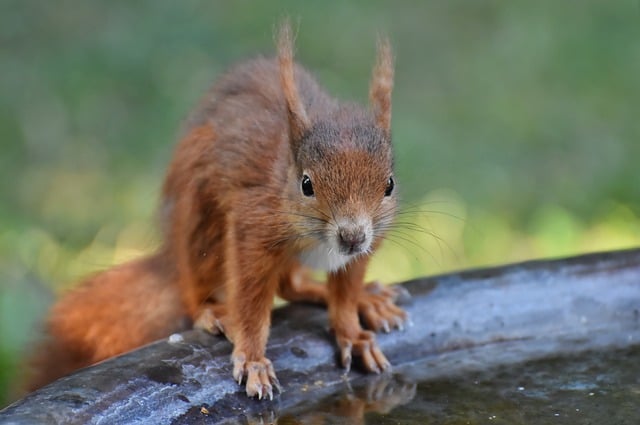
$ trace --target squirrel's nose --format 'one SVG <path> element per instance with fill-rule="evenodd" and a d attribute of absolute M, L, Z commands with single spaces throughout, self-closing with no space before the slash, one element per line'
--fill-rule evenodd
<path fill-rule="evenodd" d="M 338 233 L 339 237 L 340 247 L 342 251 L 346 254 L 353 254 L 362 252 L 365 248 L 366 234 L 364 229 L 359 227 L 355 228 L 341 228 Z"/>

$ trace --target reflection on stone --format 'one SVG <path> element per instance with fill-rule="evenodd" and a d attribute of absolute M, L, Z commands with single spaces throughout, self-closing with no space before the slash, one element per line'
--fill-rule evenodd
<path fill-rule="evenodd" d="M 305 404 L 302 408 L 293 410 L 284 414 L 273 423 L 280 425 L 308 424 L 317 425 L 330 423 L 353 424 L 364 424 L 365 415 L 369 413 L 387 414 L 397 407 L 408 403 L 415 397 L 417 385 L 400 375 L 384 374 L 382 375 L 370 376 L 361 381 L 354 387 L 346 383 L 345 390 L 325 398 L 313 404 Z M 258 424 L 265 424 L 270 422 L 248 422 Z"/>

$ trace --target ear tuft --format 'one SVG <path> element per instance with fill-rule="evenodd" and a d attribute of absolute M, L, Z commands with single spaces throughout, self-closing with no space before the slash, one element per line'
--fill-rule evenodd
<path fill-rule="evenodd" d="M 289 121 L 290 131 L 290 137 L 294 142 L 299 141 L 310 128 L 310 122 L 303 104 L 300 98 L 294 76 L 293 42 L 294 38 L 289 19 L 285 18 L 281 23 L 277 32 L 277 43 L 280 79 L 286 103 Z"/>
<path fill-rule="evenodd" d="M 388 38 L 384 37 L 379 37 L 377 45 L 377 54 L 376 63 L 373 69 L 369 95 L 376 123 L 389 137 L 391 131 L 391 97 L 393 88 L 394 70 L 392 49 Z"/>

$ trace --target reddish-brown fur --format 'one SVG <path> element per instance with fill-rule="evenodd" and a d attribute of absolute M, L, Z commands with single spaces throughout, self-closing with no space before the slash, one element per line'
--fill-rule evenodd
<path fill-rule="evenodd" d="M 233 343 L 234 379 L 245 382 L 248 396 L 272 396 L 273 386 L 280 386 L 270 361 L 265 356 L 273 298 L 276 293 L 291 301 L 309 301 L 327 304 L 344 366 L 349 368 L 352 355 L 361 356 L 366 369 L 378 372 L 390 365 L 377 346 L 373 333 L 362 330 L 358 314 L 373 331 L 401 326 L 406 314 L 392 303 L 395 292 L 363 284 L 368 257 L 377 248 L 395 210 L 390 139 L 391 94 L 393 75 L 391 51 L 388 42 L 380 42 L 370 90 L 372 112 L 332 100 L 305 70 L 293 62 L 291 30 L 286 22 L 279 31 L 278 60 L 259 58 L 240 65 L 221 77 L 189 119 L 186 131 L 175 152 L 164 183 L 162 213 L 165 242 L 159 253 L 148 259 L 126 264 L 95 276 L 54 305 L 47 324 L 49 337 L 37 355 L 39 361 L 30 385 L 32 389 L 74 369 L 108 358 L 184 328 L 186 319 L 198 327 L 214 333 L 223 332 Z M 325 261 L 329 270 L 327 287 L 310 280 L 303 261 Z M 305 193 L 300 184 L 309 177 L 314 194 Z"/>
<path fill-rule="evenodd" d="M 159 256 L 124 264 L 89 278 L 60 300 L 51 310 L 47 325 L 48 335 L 35 354 L 32 365 L 34 369 L 30 377 L 28 389 L 33 390 L 75 370 L 133 349 L 189 327 L 189 320 L 183 305 L 175 300 L 180 296 L 178 288 L 171 284 L 170 271 L 165 265 L 164 259 Z"/>

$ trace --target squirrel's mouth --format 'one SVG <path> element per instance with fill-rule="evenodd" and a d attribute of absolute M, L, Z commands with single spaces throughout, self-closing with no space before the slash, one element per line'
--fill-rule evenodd
<path fill-rule="evenodd" d="M 333 244 L 326 242 L 320 242 L 312 247 L 303 251 L 299 255 L 299 259 L 302 264 L 313 269 L 330 272 L 335 271 L 343 267 L 353 258 L 353 255 L 344 254 Z"/>
<path fill-rule="evenodd" d="M 373 228 L 370 218 L 346 219 L 342 218 L 327 224 L 326 228 L 316 234 L 312 241 L 308 239 L 309 245 L 299 253 L 298 258 L 305 265 L 314 269 L 331 272 L 340 269 L 356 257 L 370 253 L 373 241 Z"/>
<path fill-rule="evenodd" d="M 340 232 L 337 237 L 338 241 L 339 252 L 344 255 L 350 256 L 362 253 L 366 251 L 370 245 L 365 234 L 361 233 L 354 235 L 350 235 L 346 236 Z"/>
<path fill-rule="evenodd" d="M 342 220 L 338 221 L 335 231 L 335 235 L 333 239 L 336 241 L 337 248 L 341 254 L 349 256 L 365 253 L 371 248 L 373 230 L 371 220 L 361 218 L 356 220 Z"/>

